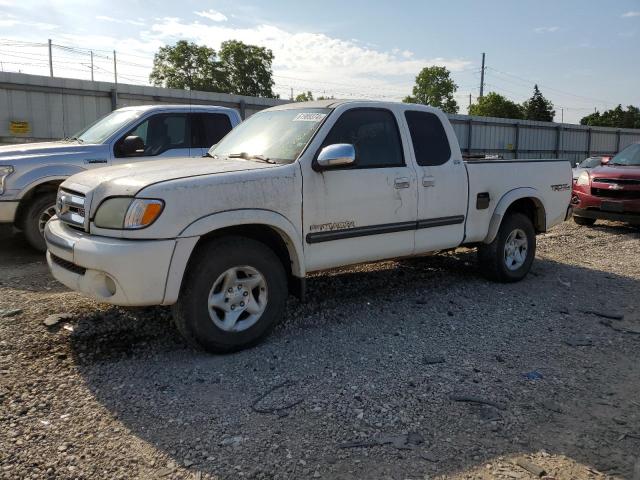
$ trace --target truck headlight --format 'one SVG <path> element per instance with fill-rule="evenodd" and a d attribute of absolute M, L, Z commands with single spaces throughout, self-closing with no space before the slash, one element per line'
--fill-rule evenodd
<path fill-rule="evenodd" d="M 164 201 L 155 199 L 136 199 L 129 197 L 114 197 L 106 200 L 99 206 L 94 219 L 94 223 L 98 228 L 119 229 L 139 229 L 144 228 L 152 224 L 160 215 L 164 207 Z"/>
<path fill-rule="evenodd" d="M 588 172 L 584 171 L 580 175 L 577 180 L 576 184 L 579 186 L 586 186 L 590 185 L 590 176 Z"/>
<path fill-rule="evenodd" d="M 7 166 L 0 166 L 0 194 L 1 196 L 4 192 L 5 188 L 5 181 L 6 179 L 10 174 L 14 172 L 14 167 L 9 165 Z"/>

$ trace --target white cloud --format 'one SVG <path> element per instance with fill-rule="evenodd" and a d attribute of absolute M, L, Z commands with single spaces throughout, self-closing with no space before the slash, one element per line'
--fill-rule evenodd
<path fill-rule="evenodd" d="M 222 41 L 233 39 L 269 48 L 274 52 L 274 77 L 282 93 L 293 87 L 295 91 L 310 90 L 320 94 L 324 91 L 337 95 L 398 99 L 410 93 L 416 74 L 426 66 L 435 65 L 444 66 L 454 72 L 467 68 L 472 62 L 463 59 L 429 58 L 416 58 L 413 52 L 407 50 L 387 52 L 358 44 L 352 40 L 343 40 L 320 33 L 288 31 L 276 26 L 263 24 L 245 28 L 237 28 L 224 25 L 207 25 L 188 23 L 176 18 L 165 18 L 151 26 L 151 37 L 169 43 L 185 38 L 217 49 Z"/>
<path fill-rule="evenodd" d="M 534 32 L 539 33 L 551 33 L 556 32 L 560 29 L 559 28 L 558 26 L 551 26 L 547 27 L 540 27 L 534 28 Z"/>
<path fill-rule="evenodd" d="M 4 12 L 0 12 L 0 27 L 4 27 L 8 28 L 15 27 L 25 27 L 32 28 L 40 30 L 53 30 L 59 28 L 59 26 L 54 24 L 42 22 L 23 21 L 20 18 L 13 14 Z"/>
<path fill-rule="evenodd" d="M 629 18 L 636 17 L 640 17 L 640 11 L 629 11 L 621 15 L 622 18 Z"/>
<path fill-rule="evenodd" d="M 198 16 L 206 18 L 215 22 L 223 22 L 229 19 L 222 13 L 212 9 L 208 10 L 204 11 L 197 12 L 199 11 L 193 12 Z"/>
<path fill-rule="evenodd" d="M 145 24 L 143 21 L 139 20 L 132 20 L 128 19 L 124 20 L 111 17 L 102 15 L 97 15 L 96 19 L 113 23 L 124 24 L 128 24 L 136 26 L 144 26 Z"/>

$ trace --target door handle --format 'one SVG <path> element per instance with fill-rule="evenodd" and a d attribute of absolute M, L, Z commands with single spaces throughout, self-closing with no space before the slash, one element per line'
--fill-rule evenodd
<path fill-rule="evenodd" d="M 402 177 L 400 178 L 396 178 L 394 181 L 394 185 L 396 189 L 410 188 L 410 181 L 408 177 Z"/>
<path fill-rule="evenodd" d="M 428 187 L 435 186 L 435 178 L 432 176 L 424 176 L 422 180 L 422 183 L 423 187 Z"/>

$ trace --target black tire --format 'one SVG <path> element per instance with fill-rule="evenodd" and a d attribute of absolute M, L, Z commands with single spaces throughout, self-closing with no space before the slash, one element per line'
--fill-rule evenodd
<path fill-rule="evenodd" d="M 524 278 L 529 271 L 535 257 L 536 243 L 536 235 L 532 222 L 526 215 L 519 213 L 513 213 L 504 218 L 497 235 L 493 242 L 489 244 L 484 244 L 478 247 L 478 259 L 482 273 L 490 280 L 506 283 L 517 282 Z M 517 230 L 525 233 L 527 246 L 525 260 L 521 266 L 513 270 L 507 267 L 507 262 L 505 256 L 505 245 L 510 235 Z"/>
<path fill-rule="evenodd" d="M 573 218 L 574 222 L 579 225 L 584 226 L 592 226 L 595 224 L 596 220 L 591 218 L 575 216 L 574 214 Z"/>
<path fill-rule="evenodd" d="M 41 227 L 41 223 L 44 218 L 48 216 L 47 211 L 55 207 L 56 199 L 56 192 L 51 192 L 38 195 L 32 199 L 26 209 L 20 225 L 26 238 L 28 243 L 35 249 L 41 252 L 46 252 L 46 245 Z"/>
<path fill-rule="evenodd" d="M 174 322 L 181 335 L 193 346 L 203 349 L 211 353 L 228 353 L 253 346 L 266 336 L 283 315 L 288 294 L 287 276 L 281 261 L 271 249 L 262 243 L 248 238 L 230 236 L 212 240 L 200 246 L 190 260 L 183 282 L 178 302 L 172 307 Z M 217 279 L 229 269 L 241 266 L 248 266 L 257 270 L 265 280 L 267 288 L 267 297 L 266 306 L 256 323 L 245 330 L 237 332 L 225 331 L 217 326 L 210 315 L 208 302 L 210 293 Z"/>

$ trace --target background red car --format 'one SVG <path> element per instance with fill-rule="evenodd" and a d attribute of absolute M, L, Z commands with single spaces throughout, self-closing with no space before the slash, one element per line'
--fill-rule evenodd
<path fill-rule="evenodd" d="M 572 201 L 574 221 L 580 225 L 593 225 L 597 219 L 620 221 L 640 225 L 640 143 L 635 143 L 627 147 L 617 154 L 605 165 L 587 171 L 583 171 L 573 185 Z"/>

